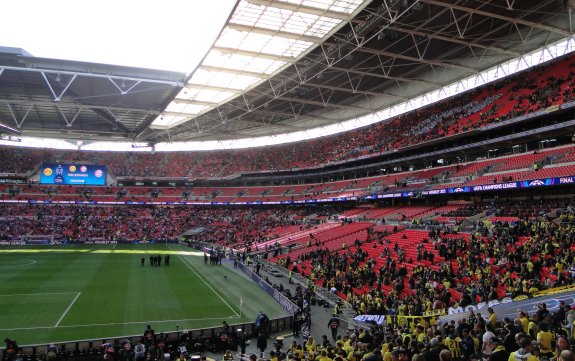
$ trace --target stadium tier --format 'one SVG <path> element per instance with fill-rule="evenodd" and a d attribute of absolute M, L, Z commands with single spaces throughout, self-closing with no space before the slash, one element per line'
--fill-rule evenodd
<path fill-rule="evenodd" d="M 506 232 L 507 226 L 495 227 L 496 232 L 488 232 L 484 226 L 476 227 L 476 232 L 455 234 L 376 226 L 367 228 L 367 232 L 350 233 L 351 239 L 342 238 L 337 242 L 339 235 L 334 232 L 332 236 L 301 242 L 301 247 L 293 249 L 272 259 L 308 276 L 326 288 L 334 287 L 340 296 L 359 303 L 366 300 L 356 295 L 371 294 L 370 304 L 381 290 L 384 297 L 405 298 L 412 302 L 414 294 L 423 302 L 439 301 L 445 306 L 461 302 L 464 296 L 466 304 L 504 297 L 508 293 L 521 293 L 523 288 L 533 287 L 539 289 L 569 281 L 572 277 L 569 272 L 557 272 L 555 267 L 565 261 L 570 264 L 575 246 L 566 236 L 571 233 L 564 222 L 573 217 L 566 213 L 561 216 L 561 224 L 541 221 L 537 226 L 526 219 L 533 220 L 558 208 L 567 209 L 568 203 L 557 201 L 537 204 L 510 202 L 490 205 L 500 216 L 489 218 L 494 222 L 517 222 L 519 216 L 522 220 L 514 227 L 512 235 Z M 560 236 L 550 247 L 540 242 L 534 236 L 543 232 Z M 534 268 L 524 269 L 531 262 L 538 263 Z M 518 217 L 505 217 L 506 214 L 517 214 Z M 488 205 L 475 205 L 480 209 Z M 527 277 L 530 281 L 521 283 Z M 565 259 L 562 250 L 567 254 Z"/>
<path fill-rule="evenodd" d="M 540 151 L 506 156 L 455 165 L 441 166 L 426 170 L 408 171 L 370 177 L 318 183 L 275 186 L 198 186 L 149 187 L 143 186 L 113 186 L 103 187 L 26 184 L 0 185 L 0 200 L 9 203 L 26 201 L 47 202 L 76 202 L 114 204 L 135 203 L 139 202 L 161 204 L 183 203 L 210 204 L 287 203 L 326 199 L 361 199 L 376 194 L 382 197 L 386 194 L 403 196 L 403 194 L 432 193 L 436 190 L 440 190 L 480 186 L 565 177 L 569 178 L 575 175 L 575 166 L 570 156 L 575 150 L 575 146 L 567 145 Z M 415 214 L 393 215 L 399 217 L 412 218 Z"/>
<path fill-rule="evenodd" d="M 115 177 L 184 177 L 201 178 L 224 177 L 240 173 L 302 169 L 373 156 L 434 140 L 447 138 L 487 126 L 492 126 L 518 118 L 523 115 L 545 110 L 546 113 L 558 109 L 562 105 L 570 102 L 575 95 L 572 90 L 575 84 L 571 79 L 575 66 L 574 57 L 570 56 L 519 75 L 473 90 L 453 99 L 449 99 L 420 110 L 358 130 L 319 139 L 285 145 L 251 149 L 222 151 L 176 152 L 149 154 L 136 153 L 47 151 L 16 148 L 0 148 L 0 154 L 5 161 L 0 166 L 0 172 L 24 174 L 36 169 L 41 162 L 68 163 L 105 164 Z M 522 166 L 518 164 L 503 164 L 497 167 L 501 172 Z M 532 159 L 524 158 L 525 166 L 536 159 L 535 155 Z M 461 175 L 465 175 L 465 169 L 460 169 Z"/>

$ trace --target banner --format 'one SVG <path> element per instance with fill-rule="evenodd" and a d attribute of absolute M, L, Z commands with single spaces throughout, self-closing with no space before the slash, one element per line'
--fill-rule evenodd
<path fill-rule="evenodd" d="M 436 324 L 437 316 L 408 316 L 400 315 L 394 316 L 386 315 L 386 322 L 391 325 L 395 328 L 398 326 L 405 327 L 406 325 L 409 329 L 414 330 L 416 326 L 420 324 L 425 327 L 426 321 L 429 321 L 432 326 Z"/>
<path fill-rule="evenodd" d="M 547 289 L 546 290 L 536 291 L 532 293 L 533 297 L 538 297 L 562 293 L 567 291 L 571 291 L 575 290 L 575 285 L 567 285 L 569 286 L 564 286 Z"/>
<path fill-rule="evenodd" d="M 381 326 L 385 324 L 386 316 L 384 315 L 359 315 L 354 318 L 354 320 L 361 322 L 372 323 L 376 323 L 376 324 Z"/>
<path fill-rule="evenodd" d="M 425 317 L 434 316 L 438 316 L 445 315 L 449 312 L 448 311 L 447 309 L 439 309 L 435 310 L 427 311 L 423 312 L 423 316 Z"/>
<path fill-rule="evenodd" d="M 441 322 L 447 322 L 451 320 L 457 320 L 468 316 L 469 311 L 473 311 L 477 314 L 478 312 L 485 316 L 487 315 L 487 308 L 492 307 L 500 321 L 506 317 L 512 319 L 516 318 L 518 310 L 522 310 L 531 314 L 537 311 L 537 306 L 542 303 L 546 303 L 547 309 L 551 312 L 556 312 L 560 301 L 564 301 L 568 306 L 575 306 L 575 295 L 573 292 L 575 285 L 569 286 L 559 287 L 536 292 L 532 295 L 536 297 L 530 298 L 526 295 L 519 295 L 514 298 L 507 297 L 501 300 L 494 300 L 487 303 L 483 302 L 476 305 L 470 305 L 463 308 L 449 308 L 449 314 L 444 316 L 440 316 Z"/>
<path fill-rule="evenodd" d="M 535 187 L 546 186 L 552 186 L 574 184 L 575 182 L 575 176 L 565 176 L 563 177 L 535 179 L 520 181 L 515 181 L 503 183 L 498 183 L 470 186 L 464 186 L 448 188 L 427 190 L 421 191 L 422 195 L 436 195 L 443 194 L 466 193 L 497 190 L 504 190 Z"/>

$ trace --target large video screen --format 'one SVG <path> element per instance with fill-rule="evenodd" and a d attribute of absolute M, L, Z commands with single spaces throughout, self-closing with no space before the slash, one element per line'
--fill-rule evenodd
<path fill-rule="evenodd" d="M 75 164 L 42 164 L 40 182 L 42 184 L 84 185 L 106 185 L 106 170 L 105 166 L 99 165 Z"/>

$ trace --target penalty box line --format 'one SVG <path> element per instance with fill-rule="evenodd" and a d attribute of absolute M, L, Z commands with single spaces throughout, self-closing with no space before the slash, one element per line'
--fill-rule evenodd
<path fill-rule="evenodd" d="M 12 294 L 4 294 L 0 295 L 0 297 L 24 296 L 35 296 L 54 295 L 58 295 L 75 294 L 76 295 L 58 320 L 54 326 L 40 327 L 43 328 L 47 328 L 58 327 L 60 323 L 64 318 L 81 294 L 81 292 L 50 292 L 46 293 L 34 293 Z M 35 328 L 17 328 L 13 329 L 4 329 L 7 330 L 31 329 L 37 329 Z"/>
<path fill-rule="evenodd" d="M 81 294 L 81 292 L 76 292 L 76 296 L 75 297 L 58 320 L 55 325 L 54 327 L 58 327 L 61 321 L 62 321 L 69 311 Z"/>

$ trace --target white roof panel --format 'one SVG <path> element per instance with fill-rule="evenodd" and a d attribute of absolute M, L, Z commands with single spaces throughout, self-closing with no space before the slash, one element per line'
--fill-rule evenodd
<path fill-rule="evenodd" d="M 237 93 L 231 92 L 219 91 L 207 89 L 185 88 L 177 95 L 176 100 L 193 100 L 202 102 L 206 102 L 219 103 L 235 95 Z"/>
<path fill-rule="evenodd" d="M 187 116 L 179 115 L 172 115 L 162 114 L 164 115 L 159 115 L 153 122 L 151 127 L 154 128 L 164 128 L 172 126 L 176 124 L 178 124 L 184 121 L 188 118 Z"/>
<path fill-rule="evenodd" d="M 320 9 L 329 11 L 345 13 L 350 14 L 354 12 L 357 8 L 357 7 L 363 3 L 363 0 L 335 0 L 337 1 L 329 0 L 277 0 L 275 1 L 288 3 L 296 5 L 304 5 L 307 7 L 314 7 Z"/>
<path fill-rule="evenodd" d="M 277 8 L 260 6 L 245 2 L 238 4 L 238 8 L 231 19 L 231 23 L 252 26 L 271 30 L 288 32 L 300 35 L 313 36 L 320 38 L 327 34 L 336 26 L 341 22 L 341 20 L 300 12 Z"/>
<path fill-rule="evenodd" d="M 209 85 L 223 88 L 243 90 L 262 79 L 260 78 L 243 75 L 232 74 L 225 72 L 207 71 L 200 68 L 194 74 L 190 80 L 189 83 L 201 85 Z"/>
<path fill-rule="evenodd" d="M 264 74 L 271 74 L 287 63 L 287 62 L 261 58 L 259 57 L 227 53 L 222 53 L 218 51 L 211 51 L 204 60 L 203 65 L 206 65 L 219 68 L 253 72 Z"/>
<path fill-rule="evenodd" d="M 216 43 L 216 46 L 219 47 L 238 50 L 242 50 L 270 55 L 289 57 L 297 58 L 313 44 L 309 42 L 287 38 L 279 36 L 274 36 L 263 34 L 247 32 L 226 28 Z"/>
<path fill-rule="evenodd" d="M 240 0 L 232 16 L 211 49 L 189 79 L 188 85 L 165 110 L 169 113 L 156 119 L 151 126 L 168 128 L 189 120 L 201 113 L 209 111 L 219 105 L 243 93 L 284 69 L 290 63 L 296 61 L 340 27 L 346 18 L 371 0 L 275 0 L 267 2 Z M 172 112 L 190 114 L 187 118 L 176 117 Z M 191 102 L 178 102 L 178 99 L 190 100 Z"/>
<path fill-rule="evenodd" d="M 171 102 L 166 109 L 166 111 L 176 113 L 180 113 L 184 115 L 195 115 L 200 113 L 209 107 L 208 106 L 195 104 L 185 103 Z"/>

